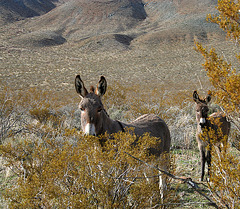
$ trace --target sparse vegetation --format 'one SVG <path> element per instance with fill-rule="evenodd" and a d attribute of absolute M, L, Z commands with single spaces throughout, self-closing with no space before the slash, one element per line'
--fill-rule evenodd
<path fill-rule="evenodd" d="M 14 207 L 52 207 L 60 205 L 76 208 L 83 206 L 93 207 L 97 205 L 102 206 L 122 207 L 153 206 L 160 205 L 158 184 L 150 183 L 158 180 L 158 172 L 132 159 L 122 152 L 128 152 L 135 156 L 152 164 L 155 160 L 147 155 L 146 148 L 151 142 L 151 138 L 146 135 L 137 149 L 132 149 L 130 145 L 135 138 L 126 133 L 115 136 L 116 141 L 110 141 L 106 147 L 101 147 L 97 138 L 93 137 L 85 137 L 79 132 L 80 122 L 77 106 L 71 107 L 64 105 L 54 105 L 58 100 L 57 96 L 49 100 L 49 94 L 34 89 L 24 93 L 26 97 L 13 93 L 12 101 L 17 101 L 22 106 L 14 106 L 25 110 L 21 117 L 26 118 L 25 129 L 23 133 L 6 137 L 1 147 L 2 165 L 1 177 L 4 181 L 9 180 L 10 184 L 2 184 L 1 194 L 5 199 L 4 204 L 8 204 Z M 189 127 L 177 120 L 182 117 L 184 110 L 179 111 L 181 105 L 189 110 L 189 103 L 184 104 L 181 100 L 179 106 L 176 102 L 176 108 L 170 107 L 162 99 L 162 116 L 169 122 L 172 132 L 174 149 L 172 153 L 172 164 L 171 173 L 176 175 L 197 178 L 197 172 L 196 166 L 198 162 L 193 145 L 195 136 L 190 134 L 187 145 L 185 139 L 184 128 L 189 131 Z M 148 111 L 150 103 L 143 108 L 130 108 L 148 99 L 148 94 L 137 95 L 139 86 L 132 87 L 130 92 L 120 85 L 116 85 L 115 88 L 109 87 L 105 100 L 107 105 L 112 111 L 113 117 L 116 110 L 122 110 L 122 115 L 126 115 L 125 120 L 129 120 L 138 115 Z M 193 197 L 204 204 L 207 200 L 177 182 L 170 179 L 168 195 L 164 206 L 171 208 L 189 202 Z M 121 92 L 129 92 L 130 95 L 121 96 Z M 188 118 L 195 118 L 190 110 Z M 152 95 L 158 94 L 157 90 L 153 90 Z M 121 103 L 117 97 L 122 98 Z M 151 107 L 156 109 L 156 104 Z M 177 123 L 181 124 L 173 128 Z M 182 136 L 177 133 L 183 132 Z M 153 111 L 158 112 L 158 108 Z M 125 166 L 127 161 L 129 165 Z M 149 180 L 144 177 L 148 176 Z M 140 102 L 137 98 L 141 98 Z"/>

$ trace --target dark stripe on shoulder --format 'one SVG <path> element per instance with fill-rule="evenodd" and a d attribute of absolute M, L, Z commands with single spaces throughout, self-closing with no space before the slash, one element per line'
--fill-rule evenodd
<path fill-rule="evenodd" d="M 121 127 L 121 131 L 124 132 L 125 132 L 123 125 L 120 121 L 116 120 L 120 126 Z"/>

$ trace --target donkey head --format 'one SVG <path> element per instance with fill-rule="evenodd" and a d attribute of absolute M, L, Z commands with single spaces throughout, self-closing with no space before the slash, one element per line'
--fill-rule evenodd
<path fill-rule="evenodd" d="M 80 75 L 77 75 L 75 79 L 75 87 L 77 92 L 81 97 L 82 99 L 79 105 L 79 107 L 81 111 L 81 125 L 82 129 L 85 134 L 93 135 L 97 135 L 100 133 L 103 126 L 103 114 L 106 114 L 102 103 L 101 101 L 101 97 L 105 94 L 107 88 L 107 84 L 106 79 L 102 76 L 101 76 L 96 89 L 93 88 L 95 87 L 91 87 L 89 93 L 87 90 L 84 85 L 83 81 L 81 80 Z"/>
<path fill-rule="evenodd" d="M 211 98 L 211 94 L 209 93 L 206 97 L 205 99 L 200 99 L 199 95 L 198 95 L 197 91 L 194 91 L 193 94 L 193 100 L 195 101 L 196 105 L 196 117 L 197 121 L 201 127 L 205 126 L 207 120 L 209 108 L 208 107 L 208 103 L 210 102 Z"/>

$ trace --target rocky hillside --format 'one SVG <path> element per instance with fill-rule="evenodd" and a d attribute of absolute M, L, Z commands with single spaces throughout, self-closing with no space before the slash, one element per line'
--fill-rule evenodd
<path fill-rule="evenodd" d="M 207 14 L 216 12 L 215 6 L 218 0 L 120 0 L 43 0 L 39 1 L 35 0 L 3 0 L 0 6 L 1 15 L 8 12 L 2 19 L 11 21 L 23 18 L 37 16 L 37 17 L 27 19 L 23 22 L 17 22 L 17 27 L 21 27 L 26 30 L 23 34 L 11 37 L 11 41 L 15 44 L 35 46 L 44 46 L 61 44 L 72 41 L 81 43 L 83 47 L 91 48 L 108 47 L 114 47 L 127 48 L 131 45 L 147 44 L 154 45 L 165 41 L 170 42 L 186 41 L 191 42 L 196 38 L 202 40 L 207 40 L 212 37 L 219 36 L 219 31 L 215 25 L 207 23 L 205 19 Z"/>
<path fill-rule="evenodd" d="M 59 3 L 59 0 L 40 0 L 42 1 L 34 0 L 1 0 L 0 3 L 0 24 L 5 24 L 11 22 L 12 22 L 26 18 L 42 15 L 48 12 L 54 8 L 55 8 L 57 3 Z"/>
<path fill-rule="evenodd" d="M 52 6 L 49 11 L 43 14 L 28 18 L 21 16 L 22 20 L 0 25 L 0 59 L 1 63 L 0 72 L 0 81 L 14 89 L 25 89 L 29 87 L 38 87 L 44 89 L 54 89 L 65 94 L 69 92 L 76 96 L 73 83 L 76 74 L 82 74 L 89 83 L 96 83 L 99 76 L 104 74 L 108 79 L 110 85 L 116 81 L 129 85 L 140 82 L 158 89 L 165 88 L 172 92 L 186 90 L 192 91 L 201 87 L 207 88 L 208 80 L 202 66 L 202 57 L 194 49 L 194 40 L 198 39 L 206 46 L 217 46 L 216 49 L 225 49 L 221 51 L 231 62 L 232 58 L 233 47 L 225 40 L 225 36 L 216 25 L 206 22 L 206 15 L 210 13 L 216 13 L 217 0 L 82 0 L 68 0 L 54 1 L 48 0 Z M 41 3 L 47 0 L 21 0 L 24 2 Z M 0 0 L 0 13 L 3 14 L 3 3 L 7 0 Z M 8 13 L 14 11 L 9 9 Z M 30 7 L 33 9 L 38 7 Z"/>

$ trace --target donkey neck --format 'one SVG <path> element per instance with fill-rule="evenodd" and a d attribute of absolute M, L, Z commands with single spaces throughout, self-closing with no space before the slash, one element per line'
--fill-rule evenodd
<path fill-rule="evenodd" d="M 116 133 L 120 131 L 123 131 L 124 127 L 123 123 L 120 122 L 116 120 L 111 119 L 105 109 L 104 109 L 102 113 L 102 125 L 100 133 L 97 135 L 103 134 L 107 132 L 109 134 Z"/>

